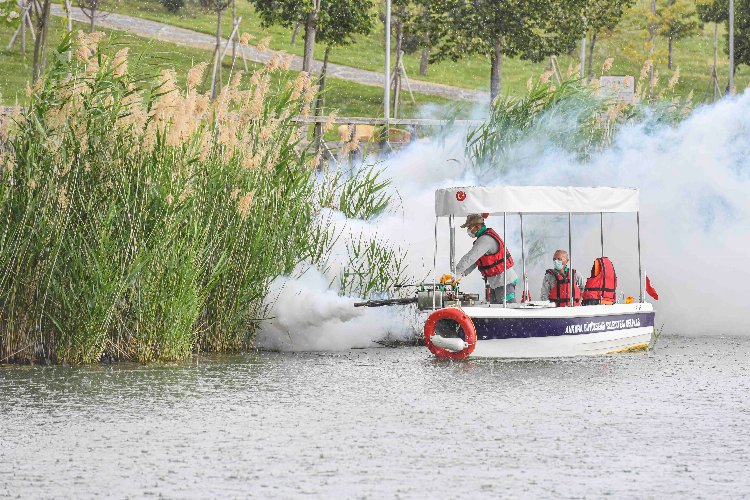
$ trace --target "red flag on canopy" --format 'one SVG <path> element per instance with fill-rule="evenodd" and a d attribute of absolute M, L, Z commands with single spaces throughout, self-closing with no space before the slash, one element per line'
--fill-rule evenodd
<path fill-rule="evenodd" d="M 659 299 L 658 293 L 651 283 L 650 279 L 647 274 L 646 277 L 646 282 L 645 289 L 648 294 L 655 300 Z"/>

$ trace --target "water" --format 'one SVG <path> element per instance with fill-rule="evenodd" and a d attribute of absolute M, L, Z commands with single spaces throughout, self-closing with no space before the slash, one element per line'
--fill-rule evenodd
<path fill-rule="evenodd" d="M 515 361 L 437 362 L 422 348 L 373 349 L 313 354 L 259 354 L 201 359 L 199 363 L 147 366 L 129 364 L 87 367 L 0 367 L 0 496 L 38 497 L 151 496 L 184 497 L 254 496 L 263 497 L 551 497 L 701 497 L 750 495 L 750 337 L 669 337 L 662 339 L 655 353 L 552 361 Z"/>

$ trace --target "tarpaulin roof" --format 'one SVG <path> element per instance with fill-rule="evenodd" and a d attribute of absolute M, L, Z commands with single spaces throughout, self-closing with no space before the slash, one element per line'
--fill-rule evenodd
<path fill-rule="evenodd" d="M 488 213 L 492 214 L 513 213 L 547 214 L 568 213 L 620 213 L 637 212 L 639 208 L 639 190 L 634 188 L 592 187 L 524 186 L 499 186 L 495 187 L 461 187 L 440 189 L 435 192 L 435 207 L 437 216 L 464 215 L 475 213 Z"/>

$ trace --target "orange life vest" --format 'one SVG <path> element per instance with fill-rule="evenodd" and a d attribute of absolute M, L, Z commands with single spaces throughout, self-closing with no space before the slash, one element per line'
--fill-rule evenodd
<path fill-rule="evenodd" d="M 476 262 L 477 267 L 484 278 L 498 275 L 506 269 L 510 269 L 514 264 L 513 258 L 505 246 L 503 241 L 497 233 L 492 228 L 487 228 L 480 237 L 488 234 L 498 242 L 499 248 L 497 253 L 489 255 L 484 255 Z"/>
<path fill-rule="evenodd" d="M 617 276 L 611 260 L 607 257 L 601 257 L 596 259 L 591 271 L 591 277 L 587 279 L 584 293 L 582 297 L 585 303 L 610 305 L 615 303 L 616 299 Z"/>
<path fill-rule="evenodd" d="M 570 269 L 564 276 L 559 272 L 552 269 L 547 269 L 546 274 L 552 275 L 556 281 L 556 286 L 553 286 L 550 291 L 549 298 L 550 301 L 555 302 L 558 307 L 566 307 L 570 305 Z M 574 269 L 572 272 L 573 277 L 574 305 L 579 307 L 581 299 L 581 292 L 579 288 L 575 283 L 575 277 L 577 273 Z"/>

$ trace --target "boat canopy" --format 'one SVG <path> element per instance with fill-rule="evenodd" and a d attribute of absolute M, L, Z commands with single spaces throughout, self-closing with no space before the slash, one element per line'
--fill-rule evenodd
<path fill-rule="evenodd" d="M 639 190 L 634 188 L 592 187 L 524 186 L 499 186 L 495 187 L 461 187 L 438 189 L 435 194 L 435 204 L 436 216 L 467 215 L 474 213 L 502 214 L 507 213 L 539 214 L 577 213 L 630 213 L 639 211 Z"/>

